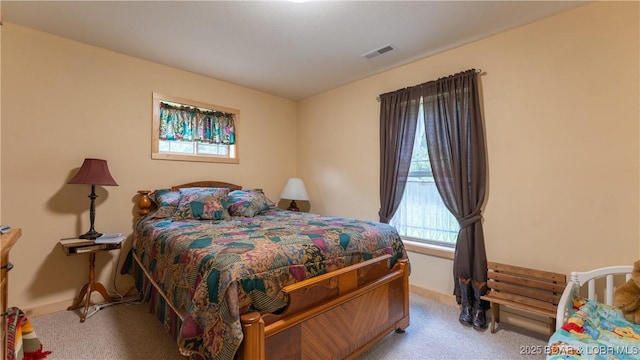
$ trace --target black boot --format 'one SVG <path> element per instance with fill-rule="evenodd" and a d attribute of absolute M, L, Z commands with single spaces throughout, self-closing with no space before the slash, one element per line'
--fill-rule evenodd
<path fill-rule="evenodd" d="M 485 314 L 485 310 L 482 303 L 481 297 L 486 291 L 486 282 L 479 283 L 474 280 L 471 281 L 474 301 L 473 302 L 473 308 L 472 325 L 474 329 L 479 330 L 485 330 L 487 327 Z"/>
<path fill-rule="evenodd" d="M 471 302 L 471 298 L 473 294 L 473 290 L 471 288 L 471 279 L 465 279 L 461 277 L 458 280 L 461 296 L 461 312 L 459 316 L 459 321 L 462 325 L 467 326 L 472 326 Z"/>

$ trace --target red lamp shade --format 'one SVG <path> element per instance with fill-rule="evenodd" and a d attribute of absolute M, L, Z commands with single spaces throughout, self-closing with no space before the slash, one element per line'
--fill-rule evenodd
<path fill-rule="evenodd" d="M 119 186 L 112 177 L 108 169 L 107 163 L 105 160 L 99 159 L 86 158 L 78 172 L 67 184 L 87 184 L 91 185 L 90 204 L 90 230 L 86 233 L 79 236 L 79 238 L 86 239 L 96 239 L 103 234 L 94 230 L 95 214 L 95 200 L 97 196 L 95 193 L 95 185 L 110 186 Z"/>
<path fill-rule="evenodd" d="M 112 177 L 109 171 L 106 160 L 89 158 L 86 158 L 78 172 L 67 184 L 84 184 L 108 186 L 119 186 Z"/>

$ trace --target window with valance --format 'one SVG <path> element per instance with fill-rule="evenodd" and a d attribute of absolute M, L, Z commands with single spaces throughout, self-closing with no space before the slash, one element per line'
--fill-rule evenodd
<path fill-rule="evenodd" d="M 153 140 L 152 159 L 235 163 L 239 163 L 237 144 L 237 129 L 239 110 L 166 96 L 153 93 Z"/>

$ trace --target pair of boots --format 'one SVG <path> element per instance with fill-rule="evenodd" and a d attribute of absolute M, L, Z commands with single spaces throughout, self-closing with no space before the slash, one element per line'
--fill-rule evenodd
<path fill-rule="evenodd" d="M 479 330 L 483 330 L 487 328 L 485 313 L 481 300 L 482 293 L 486 291 L 486 282 L 481 283 L 471 279 L 458 278 L 461 295 L 461 312 L 459 318 L 460 323 L 465 326 L 473 326 L 474 329 Z"/>

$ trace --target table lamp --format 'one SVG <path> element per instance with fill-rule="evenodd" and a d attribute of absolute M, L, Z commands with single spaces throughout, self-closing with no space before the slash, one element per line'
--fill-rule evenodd
<path fill-rule="evenodd" d="M 289 178 L 281 194 L 281 199 L 285 199 L 292 200 L 287 210 L 292 211 L 300 211 L 296 203 L 296 200 L 309 200 L 307 192 L 302 179 L 298 178 Z"/>
<path fill-rule="evenodd" d="M 106 160 L 89 158 L 86 158 L 78 172 L 67 184 L 87 184 L 91 185 L 91 193 L 88 197 L 91 199 L 90 208 L 90 230 L 86 233 L 79 236 L 82 239 L 96 239 L 103 234 L 94 230 L 95 212 L 95 200 L 97 196 L 95 193 L 95 185 L 110 186 L 119 186 L 112 177 L 109 171 Z"/>

